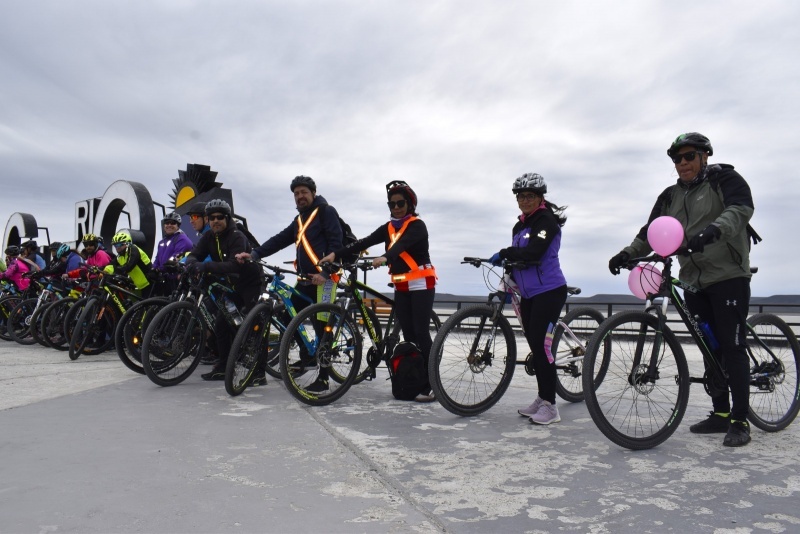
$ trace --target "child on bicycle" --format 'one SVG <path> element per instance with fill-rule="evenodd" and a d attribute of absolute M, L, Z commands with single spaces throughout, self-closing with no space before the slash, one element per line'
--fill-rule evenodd
<path fill-rule="evenodd" d="M 530 406 L 518 410 L 519 414 L 529 418 L 532 423 L 546 425 L 560 421 L 560 415 L 555 404 L 557 371 L 550 348 L 554 330 L 567 297 L 567 283 L 561 269 L 558 255 L 561 241 L 561 228 L 565 224 L 564 209 L 546 200 L 547 186 L 543 177 L 535 173 L 526 173 L 515 180 L 511 190 L 516 196 L 521 214 L 512 231 L 512 246 L 503 249 L 493 255 L 491 260 L 494 265 L 501 265 L 503 260 L 515 262 L 538 262 L 538 264 L 519 269 L 513 269 L 511 274 L 521 293 L 520 311 L 525 335 L 530 347 L 539 391 L 537 397 Z"/>

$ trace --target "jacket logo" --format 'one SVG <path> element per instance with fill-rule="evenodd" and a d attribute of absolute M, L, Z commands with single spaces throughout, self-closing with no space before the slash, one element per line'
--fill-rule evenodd
<path fill-rule="evenodd" d="M 546 230 L 541 230 L 537 235 L 538 238 L 542 239 L 546 239 L 547 235 L 547 234 Z"/>
<path fill-rule="evenodd" d="M 523 239 L 528 239 L 530 238 L 530 234 L 529 232 L 523 235 Z"/>

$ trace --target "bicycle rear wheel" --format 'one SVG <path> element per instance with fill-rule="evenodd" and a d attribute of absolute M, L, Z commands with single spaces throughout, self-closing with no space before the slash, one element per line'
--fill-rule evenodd
<path fill-rule="evenodd" d="M 48 308 L 59 300 L 43 302 L 38 308 L 37 307 L 31 317 L 31 336 L 34 342 L 46 347 L 48 346 L 43 337 L 44 315 Z"/>
<path fill-rule="evenodd" d="M 177 385 L 190 376 L 198 365 L 205 346 L 205 331 L 203 323 L 198 318 L 197 304 L 191 301 L 182 301 L 169 304 L 158 312 L 147 327 L 144 337 L 141 351 L 142 365 L 146 375 L 157 385 L 165 387 Z"/>
<path fill-rule="evenodd" d="M 344 395 L 353 383 L 360 367 L 362 346 L 357 324 L 349 314 L 344 313 L 341 307 L 331 304 L 320 303 L 310 306 L 300 311 L 289 324 L 281 339 L 280 358 L 280 367 L 284 383 L 291 394 L 303 403 L 314 406 L 327 405 Z"/>
<path fill-rule="evenodd" d="M 580 402 L 584 401 L 582 372 L 583 368 L 583 360 L 589 340 L 591 336 L 604 319 L 603 314 L 594 308 L 583 307 L 574 309 L 567 313 L 554 329 L 551 349 L 557 369 L 556 393 L 564 400 L 570 402 Z"/>
<path fill-rule="evenodd" d="M 145 373 L 141 363 L 141 347 L 146 327 L 158 311 L 171 302 L 168 298 L 161 297 L 155 297 L 138 302 L 129 308 L 122 316 L 118 322 L 114 336 L 114 343 L 117 354 L 124 365 L 134 372 L 144 375 Z"/>
<path fill-rule="evenodd" d="M 761 313 L 751 316 L 747 321 L 754 331 L 748 331 L 747 344 L 751 367 L 750 408 L 748 418 L 753 425 L 768 432 L 774 432 L 786 428 L 796 417 L 800 408 L 798 377 L 800 369 L 800 346 L 791 328 L 780 318 L 772 314 Z"/>
<path fill-rule="evenodd" d="M 429 360 L 429 378 L 435 397 L 443 407 L 452 413 L 462 416 L 473 416 L 486 411 L 499 401 L 511 382 L 516 364 L 517 347 L 515 334 L 508 320 L 501 315 L 495 316 L 495 310 L 491 306 L 482 305 L 463 308 L 452 315 L 442 326 L 433 343 Z"/>
<path fill-rule="evenodd" d="M 635 450 L 652 448 L 666 440 L 677 428 L 685 412 L 688 401 L 690 381 L 685 355 L 673 332 L 666 328 L 659 332 L 658 318 L 642 311 L 623 311 L 604 321 L 590 338 L 583 366 L 583 387 L 587 408 L 596 425 L 607 438 L 618 445 Z M 647 374 L 655 350 L 656 357 L 655 377 L 651 378 Z"/>
<path fill-rule="evenodd" d="M 68 340 L 65 336 L 64 327 L 67 315 L 72 305 L 76 303 L 78 299 L 74 297 L 66 297 L 45 308 L 41 322 L 42 339 L 45 345 L 55 349 L 64 351 L 68 350 L 67 344 Z"/>
<path fill-rule="evenodd" d="M 13 310 L 23 299 L 17 295 L 8 295 L 0 299 L 0 339 L 11 341 L 11 338 L 8 331 L 9 318 Z"/>
<path fill-rule="evenodd" d="M 249 384 L 260 360 L 266 365 L 271 349 L 272 344 L 278 341 L 279 332 L 273 331 L 271 322 L 272 316 L 272 304 L 261 302 L 254 306 L 245 318 L 238 330 L 231 346 L 231 350 L 226 364 L 225 383 L 226 390 L 232 397 L 243 393 Z M 278 349 L 274 351 L 279 354 Z"/>
<path fill-rule="evenodd" d="M 85 305 L 75 325 L 69 346 L 69 353 L 70 359 L 75 360 L 82 354 L 92 355 L 101 353 L 109 349 L 114 340 L 114 333 L 117 321 L 116 309 L 99 298 L 92 297 Z"/>

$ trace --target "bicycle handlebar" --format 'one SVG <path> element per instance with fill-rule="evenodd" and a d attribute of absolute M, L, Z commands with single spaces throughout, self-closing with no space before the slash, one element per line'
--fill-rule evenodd
<path fill-rule="evenodd" d="M 541 261 L 515 261 L 503 260 L 503 267 L 508 268 L 515 268 L 520 269 L 541 264 Z M 463 264 L 470 264 L 475 267 L 479 267 L 483 264 L 491 264 L 490 259 L 474 257 L 464 257 L 464 261 L 460 262 Z"/>

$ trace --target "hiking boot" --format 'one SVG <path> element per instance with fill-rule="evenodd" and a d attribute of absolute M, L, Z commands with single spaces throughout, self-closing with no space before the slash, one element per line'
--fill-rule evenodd
<path fill-rule="evenodd" d="M 730 422 L 730 418 L 729 414 L 722 414 L 711 412 L 708 418 L 700 422 L 690 426 L 690 432 L 700 434 L 723 433 L 728 432 Z"/>
<path fill-rule="evenodd" d="M 518 414 L 525 417 L 532 417 L 538 410 L 544 400 L 537 396 L 534 402 L 530 406 L 518 410 Z"/>
<path fill-rule="evenodd" d="M 308 386 L 302 389 L 308 392 L 315 393 L 320 393 L 324 392 L 328 390 L 328 380 L 320 379 L 318 378 L 317 380 Z"/>
<path fill-rule="evenodd" d="M 263 375 L 252 377 L 248 387 L 251 387 L 263 386 L 267 385 L 267 379 L 265 374 L 261 374 Z"/>
<path fill-rule="evenodd" d="M 732 420 L 722 445 L 729 447 L 739 447 L 748 444 L 751 440 L 749 428 L 749 424 L 745 421 L 734 421 Z"/>
<path fill-rule="evenodd" d="M 216 367 L 209 372 L 201 375 L 201 379 L 208 381 L 220 381 L 225 379 L 225 369 Z"/>
<path fill-rule="evenodd" d="M 561 419 L 557 407 L 549 402 L 542 400 L 542 401 L 537 412 L 530 417 L 531 422 L 535 424 L 544 425 L 560 422 Z"/>

